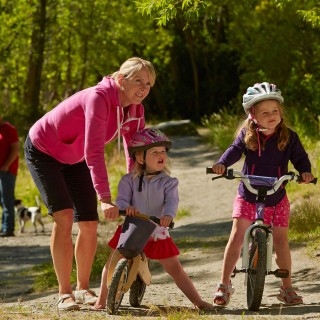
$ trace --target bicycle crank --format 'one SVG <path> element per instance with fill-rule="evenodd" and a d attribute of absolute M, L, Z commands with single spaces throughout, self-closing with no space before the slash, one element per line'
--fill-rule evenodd
<path fill-rule="evenodd" d="M 289 271 L 285 269 L 276 269 L 275 271 L 271 271 L 267 274 L 272 274 L 276 276 L 278 278 L 288 278 L 289 276 Z"/>

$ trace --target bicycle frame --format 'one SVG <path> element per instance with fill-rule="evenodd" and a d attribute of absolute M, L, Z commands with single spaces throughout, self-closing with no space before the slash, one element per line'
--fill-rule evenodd
<path fill-rule="evenodd" d="M 242 269 L 244 272 L 248 272 L 249 268 L 249 248 L 250 238 L 252 237 L 253 231 L 257 229 L 258 228 L 261 230 L 265 230 L 267 229 L 266 225 L 263 224 L 261 220 L 257 221 L 248 228 L 245 233 L 244 238 L 242 253 Z M 267 257 L 266 266 L 267 274 L 273 273 L 272 272 L 272 266 L 273 244 L 273 237 L 272 232 L 269 228 L 266 232 L 267 242 Z"/>
<path fill-rule="evenodd" d="M 148 260 L 143 252 L 132 259 L 126 259 L 131 262 L 130 269 L 128 276 L 128 279 L 126 283 L 122 288 L 122 292 L 125 293 L 129 290 L 133 282 L 135 281 L 138 274 L 141 278 L 145 284 L 149 286 L 151 283 L 151 275 L 150 271 L 148 267 Z M 111 283 L 112 277 L 116 266 L 119 261 L 123 257 L 118 250 L 115 250 L 112 257 L 108 271 L 107 278 L 107 286 L 109 287 Z"/>

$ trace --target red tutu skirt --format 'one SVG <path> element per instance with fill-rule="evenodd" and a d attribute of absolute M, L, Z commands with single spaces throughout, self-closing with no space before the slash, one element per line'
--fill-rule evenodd
<path fill-rule="evenodd" d="M 158 239 L 155 241 L 151 236 L 143 250 L 147 257 L 151 259 L 159 260 L 169 258 L 176 256 L 180 254 L 179 250 L 173 241 L 171 237 L 167 237 L 166 239 Z M 122 225 L 119 225 L 112 239 L 108 243 L 109 247 L 115 250 L 117 247 L 118 243 L 122 230 Z"/>

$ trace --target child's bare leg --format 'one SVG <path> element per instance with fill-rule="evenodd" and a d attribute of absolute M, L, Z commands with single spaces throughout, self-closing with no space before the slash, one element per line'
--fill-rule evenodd
<path fill-rule="evenodd" d="M 177 256 L 166 259 L 161 259 L 159 261 L 167 273 L 173 278 L 175 282 L 178 287 L 195 306 L 202 309 L 214 309 L 213 305 L 203 300 L 202 299 L 196 289 L 193 283 L 187 274 L 184 270 Z"/>
<path fill-rule="evenodd" d="M 298 296 L 295 290 L 292 286 L 291 267 L 292 267 L 291 254 L 289 246 L 288 237 L 288 228 L 284 227 L 273 227 L 273 234 L 275 253 L 276 262 L 279 268 L 288 270 L 289 274 L 288 278 L 282 278 L 282 284 L 281 290 L 284 290 L 289 297 L 285 298 L 288 300 L 290 296 L 293 298 L 290 298 L 292 304 L 299 304 L 304 302 L 301 296 Z"/>
<path fill-rule="evenodd" d="M 289 271 L 289 277 L 287 278 L 283 278 L 282 280 L 284 288 L 285 287 L 290 287 L 292 286 L 291 279 L 291 257 L 288 240 L 288 228 L 274 227 L 273 230 L 274 247 L 275 251 L 275 256 L 276 262 L 279 268 L 286 269 Z"/>
<path fill-rule="evenodd" d="M 108 293 L 107 282 L 108 271 L 110 264 L 114 251 L 115 250 L 112 250 L 103 269 L 101 279 L 100 290 L 98 298 L 92 309 L 98 310 L 101 309 L 105 309 L 106 307 L 106 302 Z"/>

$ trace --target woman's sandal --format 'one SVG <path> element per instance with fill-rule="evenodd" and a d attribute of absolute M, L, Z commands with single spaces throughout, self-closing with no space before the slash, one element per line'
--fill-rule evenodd
<path fill-rule="evenodd" d="M 280 287 L 280 293 L 281 294 L 277 295 L 277 299 L 282 302 L 286 305 L 294 305 L 303 304 L 303 301 L 302 296 L 297 295 L 296 290 L 298 290 L 298 288 L 290 287 L 286 288 Z"/>
<path fill-rule="evenodd" d="M 229 285 L 221 284 L 217 287 L 217 292 L 216 290 L 215 296 L 213 302 L 217 305 L 221 307 L 225 307 L 229 304 L 231 296 L 234 292 L 235 290 L 231 283 Z M 219 303 L 219 301 L 221 302 L 223 303 Z"/>

